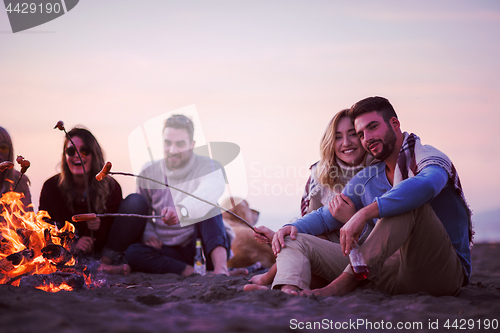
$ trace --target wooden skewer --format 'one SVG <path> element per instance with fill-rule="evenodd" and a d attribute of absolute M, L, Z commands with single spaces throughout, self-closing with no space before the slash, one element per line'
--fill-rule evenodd
<path fill-rule="evenodd" d="M 96 179 L 99 181 L 103 180 L 108 174 L 113 175 L 122 175 L 135 177 L 143 179 L 148 180 L 175 190 L 185 194 L 212 206 L 220 209 L 230 214 L 238 219 L 255 232 L 267 238 L 265 235 L 255 230 L 255 229 L 251 224 L 241 217 L 229 210 L 224 208 L 217 204 L 212 203 L 204 199 L 168 184 L 144 176 L 121 172 L 110 172 L 112 166 L 111 162 L 107 161 L 102 170 L 96 175 Z"/>
<path fill-rule="evenodd" d="M 160 218 L 164 216 L 160 215 L 144 215 L 136 214 L 114 213 L 107 213 L 101 214 L 91 213 L 88 213 L 84 214 L 80 214 L 72 216 L 72 221 L 75 222 L 83 222 L 93 220 L 97 218 L 98 217 L 130 217 L 149 218 Z"/>

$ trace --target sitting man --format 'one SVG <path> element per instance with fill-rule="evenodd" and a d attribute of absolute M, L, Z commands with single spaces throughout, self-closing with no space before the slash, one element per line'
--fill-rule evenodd
<path fill-rule="evenodd" d="M 154 215 L 164 215 L 161 219 L 148 219 L 143 236 L 143 244 L 133 244 L 126 250 L 126 258 L 132 270 L 150 273 L 174 273 L 187 276 L 194 272 L 193 262 L 196 250 L 195 243 L 197 238 L 201 239 L 204 252 L 207 258 L 207 270 L 212 270 L 216 274 L 228 274 L 227 262 L 230 245 L 223 223 L 220 210 L 204 202 L 178 191 L 145 179 L 138 179 L 138 192 L 145 197 Z M 193 153 L 195 141 L 193 141 L 194 127 L 193 122 L 184 115 L 174 115 L 167 119 L 163 130 L 165 158 L 152 164 L 143 170 L 142 176 L 154 179 L 160 183 L 166 183 L 215 204 L 224 191 L 225 185 L 222 167 L 219 163 L 208 158 Z"/>
<path fill-rule="evenodd" d="M 348 184 L 341 195 L 345 202 L 337 199 L 338 205 L 331 211 L 323 207 L 280 229 L 273 238 L 273 250 L 278 254 L 277 263 L 278 271 L 272 286 L 289 293 L 314 294 L 320 296 L 342 295 L 352 291 L 362 282 L 355 279 L 347 257 L 368 223 L 374 227 L 367 239 L 360 245 L 359 250 L 364 257 L 369 271 L 368 279 L 370 285 L 390 294 L 403 294 L 425 292 L 436 296 L 457 294 L 461 287 L 469 283 L 471 271 L 470 245 L 472 241 L 471 214 L 465 201 L 458 176 L 453 165 L 447 156 L 431 146 L 421 144 L 419 137 L 413 134 L 402 133 L 396 113 L 387 99 L 380 97 L 371 97 L 360 101 L 353 106 L 349 113 L 354 122 L 356 132 L 366 150 L 381 162 L 360 171 Z M 311 271 L 333 282 L 323 288 L 309 291 Z M 340 244 L 327 242 L 310 235 L 317 235 L 340 228 Z"/>

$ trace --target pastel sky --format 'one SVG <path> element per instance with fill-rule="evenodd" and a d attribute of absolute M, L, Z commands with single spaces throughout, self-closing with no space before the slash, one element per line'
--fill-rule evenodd
<path fill-rule="evenodd" d="M 166 1 L 84 0 L 61 18 L 13 35 L 5 10 L 0 8 L 0 124 L 11 133 L 16 152 L 33 163 L 28 172 L 35 206 L 44 181 L 57 172 L 63 143 L 63 133 L 52 129 L 58 120 L 63 120 L 68 128 L 82 124 L 93 132 L 117 171 L 132 171 L 127 140 L 133 130 L 150 119 L 183 107 L 195 105 L 206 141 L 225 141 L 239 144 L 244 162 L 249 203 L 261 213 L 261 223 L 276 229 L 299 214 L 299 203 L 309 166 L 319 158 L 319 142 L 327 123 L 336 112 L 366 97 L 377 95 L 389 98 L 397 111 L 404 130 L 418 134 L 424 143 L 437 147 L 451 158 L 459 172 L 467 199 L 475 214 L 500 208 L 499 135 L 500 111 L 500 1 L 485 1 Z M 134 179 L 118 178 L 125 195 L 134 191 Z"/>

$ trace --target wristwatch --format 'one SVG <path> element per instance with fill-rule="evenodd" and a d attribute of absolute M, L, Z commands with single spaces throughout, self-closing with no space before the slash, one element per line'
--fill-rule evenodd
<path fill-rule="evenodd" d="M 182 218 L 187 218 L 189 216 L 186 207 L 185 207 L 181 205 L 177 206 L 179 207 L 180 213 Z"/>

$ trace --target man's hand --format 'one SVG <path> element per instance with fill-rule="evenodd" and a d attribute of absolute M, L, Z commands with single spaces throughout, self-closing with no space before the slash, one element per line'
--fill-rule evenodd
<path fill-rule="evenodd" d="M 96 218 L 92 220 L 87 221 L 87 223 L 88 229 L 93 230 L 98 230 L 100 226 L 101 221 L 99 217 Z"/>
<path fill-rule="evenodd" d="M 345 223 L 356 213 L 356 209 L 354 204 L 349 197 L 341 193 L 333 197 L 333 199 L 329 203 L 328 207 L 329 211 L 334 218 L 340 222 Z"/>
<path fill-rule="evenodd" d="M 179 221 L 176 208 L 172 207 L 168 207 L 163 209 L 162 210 L 161 215 L 163 215 L 162 219 L 164 223 L 170 226 L 177 224 Z"/>
<path fill-rule="evenodd" d="M 75 252 L 86 253 L 90 253 L 92 249 L 93 245 L 93 241 L 91 237 L 85 236 L 81 236 L 77 241 L 75 247 L 74 245 L 74 250 Z"/>
<path fill-rule="evenodd" d="M 284 238 L 285 236 L 290 235 L 291 239 L 295 240 L 297 235 L 298 231 L 296 227 L 291 225 L 288 225 L 280 229 L 274 234 L 272 242 L 272 247 L 275 257 L 280 252 L 281 248 L 285 248 L 285 243 Z"/>
<path fill-rule="evenodd" d="M 378 205 L 376 201 L 371 204 L 361 209 L 353 215 L 351 219 L 348 220 L 340 230 L 340 243 L 344 256 L 349 255 L 353 243 L 358 241 L 360 235 L 369 219 L 378 218 L 379 214 Z"/>
<path fill-rule="evenodd" d="M 254 232 L 254 235 L 255 239 L 258 243 L 267 244 L 271 242 L 275 233 L 275 232 L 268 228 L 264 226 L 258 226 L 260 227 L 255 227 L 255 230 L 260 233 L 258 233 Z M 265 237 L 262 235 L 264 233 Z"/>
<path fill-rule="evenodd" d="M 161 249 L 163 244 L 162 243 L 157 237 L 153 236 L 146 240 L 145 244 L 154 248 Z"/>

